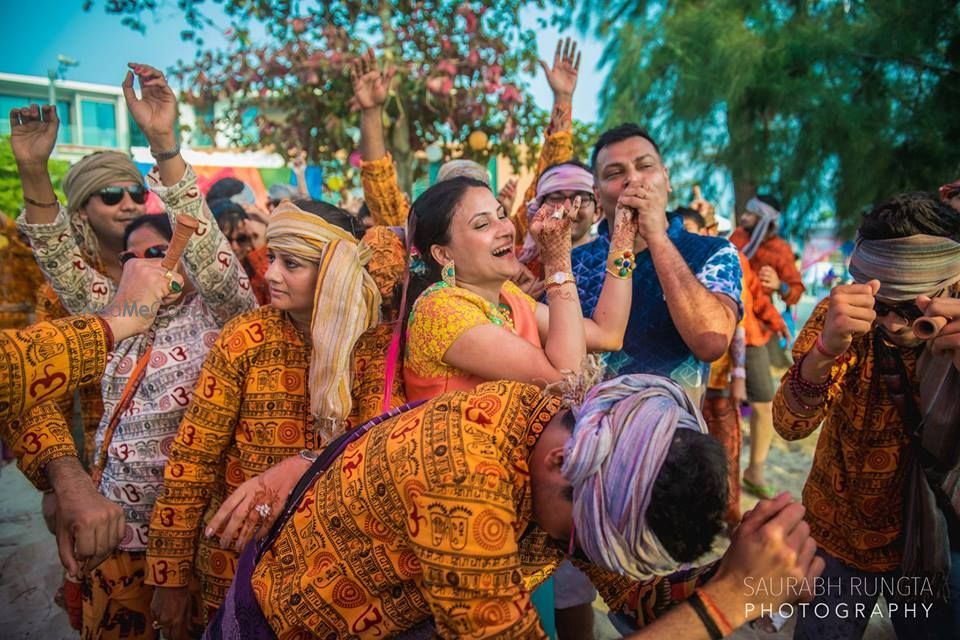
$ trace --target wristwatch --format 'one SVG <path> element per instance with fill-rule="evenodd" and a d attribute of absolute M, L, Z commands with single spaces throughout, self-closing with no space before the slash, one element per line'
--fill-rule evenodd
<path fill-rule="evenodd" d="M 545 279 L 545 284 L 547 287 L 552 286 L 560 286 L 567 283 L 576 283 L 575 277 L 570 272 L 557 272 Z"/>
<path fill-rule="evenodd" d="M 318 454 L 314 451 L 307 449 L 303 449 L 299 452 L 299 456 L 303 459 L 311 463 L 315 462 L 319 458 Z"/>

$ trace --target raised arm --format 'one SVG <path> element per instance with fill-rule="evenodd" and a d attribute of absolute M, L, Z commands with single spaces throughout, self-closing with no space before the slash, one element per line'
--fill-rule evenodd
<path fill-rule="evenodd" d="M 176 97 L 161 72 L 147 65 L 132 63 L 123 84 L 123 91 L 130 113 L 147 138 L 157 164 L 147 177 L 152 190 L 164 201 L 171 225 L 175 227 L 178 215 L 186 215 L 196 218 L 201 224 L 187 245 L 182 258 L 191 278 L 206 302 L 222 324 L 236 315 L 256 307 L 256 301 L 246 273 L 213 218 L 197 185 L 197 176 L 181 156 L 175 133 L 177 110 Z M 137 98 L 134 88 L 134 75 L 138 79 L 142 95 Z"/>
<path fill-rule="evenodd" d="M 405 196 L 400 189 L 394 164 L 386 148 L 382 119 L 382 109 L 389 95 L 391 82 L 396 72 L 395 67 L 388 67 L 381 71 L 372 49 L 351 61 L 351 78 L 353 82 L 354 96 L 351 101 L 351 108 L 360 111 L 360 126 L 361 180 L 365 201 L 376 225 L 405 226 L 409 206 Z"/>
<path fill-rule="evenodd" d="M 572 98 L 576 87 L 580 63 L 580 54 L 577 50 L 577 43 L 570 38 L 558 42 L 552 67 L 543 60 L 538 60 L 544 72 L 553 93 L 554 101 L 550 121 L 544 134 L 544 140 L 533 179 L 526 192 L 515 220 L 518 231 L 517 237 L 521 239 L 525 237 L 528 225 L 525 213 L 525 205 L 535 198 L 537 183 L 541 174 L 547 167 L 570 160 L 574 157 L 572 137 Z"/>
<path fill-rule="evenodd" d="M 55 195 L 47 170 L 47 163 L 56 140 L 59 123 L 55 109 L 34 104 L 11 112 L 11 143 L 20 175 L 26 204 L 23 213 L 17 220 L 17 227 L 30 239 L 35 258 L 69 313 L 93 313 L 105 307 L 113 295 L 114 285 L 111 280 L 94 269 L 87 261 L 72 233 L 67 212 Z"/>
<path fill-rule="evenodd" d="M 9 113 L 11 134 L 10 142 L 20 177 L 25 203 L 24 215 L 27 221 L 33 224 L 51 224 L 57 216 L 60 206 L 48 172 L 48 162 L 56 143 L 59 126 L 59 119 L 55 106 L 31 104 L 27 107 L 14 109 Z"/>

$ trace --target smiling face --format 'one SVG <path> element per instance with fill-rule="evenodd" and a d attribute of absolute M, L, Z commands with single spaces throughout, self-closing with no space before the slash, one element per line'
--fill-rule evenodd
<path fill-rule="evenodd" d="M 596 188 L 598 200 L 612 228 L 617 203 L 620 196 L 628 184 L 644 184 L 665 197 L 671 190 L 668 171 L 662 162 L 656 149 L 650 141 L 640 136 L 635 136 L 607 145 L 598 152 L 596 160 Z"/>
<path fill-rule="evenodd" d="M 265 278 L 269 286 L 272 306 L 298 316 L 309 318 L 312 314 L 314 297 L 319 268 L 317 263 L 280 251 L 268 250 L 268 260 L 270 265 L 265 274 Z"/>
<path fill-rule="evenodd" d="M 107 205 L 98 193 L 93 194 L 79 210 L 79 214 L 81 218 L 88 221 L 100 242 L 111 247 L 121 247 L 123 242 L 124 231 L 128 223 L 145 213 L 145 204 L 139 204 L 134 201 L 129 193 L 123 191 L 123 197 L 117 204 Z M 123 181 L 109 184 L 108 186 L 130 187 L 137 186 L 133 181 Z"/>
<path fill-rule="evenodd" d="M 441 266 L 453 259 L 455 265 L 457 282 L 471 284 L 485 284 L 506 281 L 519 270 L 519 264 L 514 251 L 516 229 L 489 188 L 471 187 L 465 191 L 451 219 L 448 231 L 449 242 L 444 245 L 435 244 L 431 248 L 431 256 Z"/>

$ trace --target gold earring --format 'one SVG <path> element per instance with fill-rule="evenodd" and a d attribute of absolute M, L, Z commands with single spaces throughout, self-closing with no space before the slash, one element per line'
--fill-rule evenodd
<path fill-rule="evenodd" d="M 456 285 L 455 265 L 453 260 L 451 259 L 442 266 L 442 278 L 443 282 L 452 287 Z"/>

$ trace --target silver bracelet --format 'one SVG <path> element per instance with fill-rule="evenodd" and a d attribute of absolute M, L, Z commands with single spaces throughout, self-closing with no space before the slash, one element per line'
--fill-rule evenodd
<path fill-rule="evenodd" d="M 157 152 L 150 148 L 150 152 L 153 158 L 157 161 L 164 161 L 172 159 L 177 156 L 180 152 L 180 146 L 178 142 L 173 149 L 166 151 Z"/>

